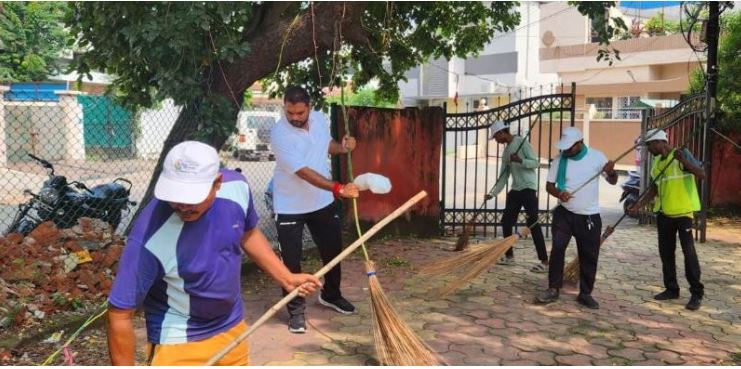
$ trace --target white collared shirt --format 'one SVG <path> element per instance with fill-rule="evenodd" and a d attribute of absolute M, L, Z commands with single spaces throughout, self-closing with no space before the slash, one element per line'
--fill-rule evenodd
<path fill-rule="evenodd" d="M 306 166 L 327 178 L 331 178 L 330 171 L 330 164 L 328 156 L 329 145 L 332 140 L 329 123 L 323 113 L 311 110 L 307 129 L 293 127 L 283 115 L 271 130 L 271 146 L 276 158 L 276 166 L 274 172 L 274 209 L 276 214 L 306 214 L 324 208 L 334 201 L 332 193 L 314 186 L 298 176 L 296 172 Z"/>
<path fill-rule="evenodd" d="M 601 151 L 589 147 L 586 155 L 579 161 L 569 160 L 566 171 L 566 176 L 565 191 L 572 192 L 591 178 L 601 172 L 608 160 Z M 565 203 L 558 200 L 559 204 L 573 213 L 581 215 L 590 215 L 599 214 L 600 210 L 599 203 L 599 184 L 600 180 L 598 178 L 593 180 L 573 195 L 574 197 Z M 547 182 L 556 183 L 557 175 L 561 156 L 559 153 L 553 160 L 550 167 L 547 178 Z"/>

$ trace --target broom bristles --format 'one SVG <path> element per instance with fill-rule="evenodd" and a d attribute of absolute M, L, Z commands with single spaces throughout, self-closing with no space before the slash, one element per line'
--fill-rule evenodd
<path fill-rule="evenodd" d="M 577 256 L 565 267 L 564 272 L 564 278 L 568 281 L 574 283 L 578 281 L 579 271 L 579 260 Z"/>
<path fill-rule="evenodd" d="M 574 283 L 578 282 L 580 272 L 579 267 L 579 261 L 578 256 L 573 260 L 565 267 L 564 274 L 564 278 L 568 281 Z M 601 247 L 602 245 L 613 233 L 617 224 L 613 225 L 607 226 L 605 230 L 601 236 L 599 246 Z"/>
<path fill-rule="evenodd" d="M 428 366 L 445 364 L 406 324 L 398 315 L 375 275 L 375 266 L 372 261 L 368 261 L 365 266 L 369 276 L 372 320 L 374 341 L 379 361 L 382 365 L 395 366 Z"/>
<path fill-rule="evenodd" d="M 462 252 L 441 260 L 435 261 L 422 266 L 419 270 L 419 274 L 424 275 L 449 275 L 459 273 L 461 269 L 468 268 L 473 264 L 481 260 L 506 239 L 499 239 L 489 243 L 481 244 L 477 246 L 468 248 Z"/>
<path fill-rule="evenodd" d="M 500 259 L 514 244 L 519 239 L 519 235 L 512 235 L 491 246 L 488 246 L 486 251 L 479 260 L 473 262 L 467 265 L 464 273 L 457 278 L 449 285 L 439 290 L 440 295 L 444 297 L 464 286 L 468 284 L 482 273 L 488 269 Z"/>
<path fill-rule="evenodd" d="M 457 240 L 454 250 L 455 251 L 462 251 L 466 249 L 468 245 L 471 231 L 472 231 L 472 224 L 466 224 L 466 225 L 463 230 L 463 231 Z"/>

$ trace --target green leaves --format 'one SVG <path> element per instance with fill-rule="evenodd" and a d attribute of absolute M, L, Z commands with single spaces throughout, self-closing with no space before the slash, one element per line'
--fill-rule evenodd
<path fill-rule="evenodd" d="M 209 94 L 215 76 L 207 74 L 217 62 L 228 63 L 246 56 L 250 50 L 248 44 L 242 40 L 241 30 L 250 19 L 255 3 L 243 2 L 205 2 L 195 3 L 162 2 L 142 3 L 118 2 L 74 2 L 65 22 L 79 38 L 80 44 L 86 47 L 91 46 L 73 67 L 81 71 L 102 70 L 115 76 L 114 85 L 126 99 L 124 103 L 128 105 L 149 107 L 154 103 L 167 97 L 172 97 L 176 103 L 182 105 L 203 98 Z"/>
<path fill-rule="evenodd" d="M 60 53 L 69 42 L 71 38 L 60 24 L 67 6 L 64 2 L 3 2 L 0 14 L 0 82 L 31 81 L 45 80 L 48 75 L 59 72 L 58 57 Z"/>
<path fill-rule="evenodd" d="M 609 9 L 616 5 L 616 1 L 569 1 L 569 5 L 576 6 L 579 12 L 589 17 L 592 24 L 592 31 L 598 37 L 600 46 L 597 56 L 597 62 L 606 60 L 611 67 L 615 60 L 620 60 L 619 50 L 609 47 L 611 41 L 627 31 L 628 27 L 621 17 L 610 17 Z"/>
<path fill-rule="evenodd" d="M 323 104 L 323 89 L 341 84 L 344 76 L 352 75 L 352 87 L 379 86 L 372 93 L 372 103 L 399 100 L 398 84 L 409 70 L 432 59 L 462 57 L 477 54 L 495 35 L 512 30 L 521 22 L 516 2 L 347 2 L 342 14 L 354 14 L 352 24 L 331 13 L 312 14 L 312 9 L 331 9 L 306 2 L 284 3 L 238 2 L 72 2 L 65 21 L 85 52 L 73 66 L 82 73 L 100 70 L 115 76 L 113 87 L 126 105 L 147 107 L 169 96 L 179 105 L 203 104 L 203 126 L 198 128 L 201 135 L 222 135 L 234 128 L 235 104 L 242 104 L 241 91 L 232 91 L 224 85 L 246 86 L 257 78 L 264 78 L 263 84 L 272 96 L 280 96 L 285 85 L 298 84 L 305 86 L 318 106 Z M 620 19 L 607 19 L 606 7 L 615 2 L 578 3 L 581 12 L 592 16 L 606 45 L 617 30 L 625 27 Z M 310 40 L 326 40 L 329 32 L 332 48 L 312 48 L 290 43 L 297 36 L 273 31 L 290 29 L 294 22 L 305 32 L 321 31 Z M 290 60 L 305 59 L 289 65 L 262 65 L 281 58 L 260 58 L 267 52 L 275 54 L 275 45 L 281 45 L 287 39 L 289 49 L 294 52 Z M 264 76 L 251 74 L 248 79 L 239 76 L 235 66 L 249 68 L 256 63 L 255 70 L 266 71 Z M 605 50 L 598 58 L 619 59 L 619 53 Z M 370 93 L 363 89 L 357 96 L 367 97 Z M 247 39 L 263 41 L 250 46 Z M 270 51 L 253 48 L 260 44 Z M 317 25 L 305 27 L 316 19 Z"/>
<path fill-rule="evenodd" d="M 312 55 L 303 62 L 283 68 L 276 74 L 267 77 L 264 86 L 272 84 L 278 88 L 270 90 L 271 96 L 280 96 L 284 85 L 295 83 L 305 86 L 312 94 L 317 105 L 323 105 L 321 89 L 331 84 L 337 86 L 340 80 L 337 76 L 352 74 L 352 84 L 355 88 L 375 83 L 378 87 L 374 94 L 377 101 L 397 101 L 399 97 L 398 82 L 404 80 L 407 71 L 433 58 L 465 57 L 479 52 L 496 33 L 512 30 L 520 21 L 515 2 L 492 2 L 489 6 L 482 2 L 370 2 L 367 6 L 362 17 L 362 25 L 369 42 L 360 44 L 345 44 L 341 56 L 333 59 L 331 54 L 320 55 L 318 63 Z"/>

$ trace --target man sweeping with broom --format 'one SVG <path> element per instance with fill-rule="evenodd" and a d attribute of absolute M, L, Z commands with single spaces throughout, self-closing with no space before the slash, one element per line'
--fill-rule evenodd
<path fill-rule="evenodd" d="M 310 97 L 306 90 L 298 86 L 289 86 L 284 93 L 285 116 L 278 121 L 271 131 L 271 143 L 276 159 L 274 175 L 274 208 L 276 215 L 276 226 L 282 259 L 289 270 L 296 273 L 301 271 L 303 228 L 307 226 L 316 244 L 323 262 L 328 263 L 342 251 L 341 225 L 335 202 L 337 198 L 357 198 L 359 190 L 353 182 L 343 185 L 330 179 L 328 155 L 344 154 L 354 149 L 355 139 L 346 135 L 341 143 L 332 139 L 327 121 L 321 113 L 312 111 Z M 343 297 L 340 290 L 341 274 L 340 264 L 325 275 L 325 285 L 318 299 L 319 303 L 343 314 L 351 314 L 355 312 L 353 304 Z M 306 333 L 305 313 L 305 300 L 300 296 L 288 303 L 289 320 L 288 328 L 291 333 Z"/>
<path fill-rule="evenodd" d="M 258 220 L 249 187 L 244 177 L 238 172 L 219 168 L 220 161 L 217 151 L 204 143 L 187 141 L 174 146 L 168 153 L 154 191 L 154 197 L 135 220 L 124 251 L 109 299 L 108 322 L 108 343 L 112 365 L 135 365 L 135 339 L 133 318 L 136 308 L 144 306 L 149 347 L 147 351 L 148 363 L 152 365 L 201 365 L 232 340 L 247 330 L 243 317 L 243 308 L 240 289 L 240 278 L 243 252 L 286 290 L 298 289 L 299 295 L 306 296 L 322 286 L 317 278 L 307 274 L 293 274 L 281 263 L 257 225 Z M 221 365 L 248 365 L 248 342 L 243 343 L 217 362 Z"/>
<path fill-rule="evenodd" d="M 543 273 L 548 271 L 548 257 L 542 230 L 537 224 L 538 220 L 537 180 L 536 169 L 539 165 L 539 160 L 532 147 L 526 138 L 510 134 L 509 127 L 502 121 L 497 121 L 490 128 L 491 138 L 495 139 L 498 144 L 507 144 L 502 154 L 502 162 L 498 179 L 494 186 L 486 196 L 486 201 L 498 195 L 508 182 L 511 173 L 512 179 L 512 186 L 506 197 L 506 203 L 502 218 L 502 231 L 505 238 L 511 236 L 521 208 L 524 207 L 527 215 L 527 225 L 532 228 L 531 230 L 538 258 L 540 262 L 531 268 L 532 272 Z M 514 264 L 514 250 L 510 247 L 499 263 L 506 265 Z"/>
<path fill-rule="evenodd" d="M 667 134 L 663 130 L 647 132 L 648 139 L 646 144 L 654 159 L 651 170 L 651 177 L 655 182 L 660 172 L 665 171 L 663 176 L 649 188 L 646 196 L 627 211 L 632 214 L 637 214 L 638 210 L 655 197 L 654 211 L 657 215 L 658 242 L 664 280 L 665 290 L 653 297 L 657 300 L 669 300 L 679 298 L 679 286 L 677 281 L 675 255 L 677 233 L 679 237 L 684 259 L 686 277 L 690 285 L 691 298 L 684 308 L 691 310 L 699 310 L 704 294 L 704 286 L 700 280 L 701 270 L 692 235 L 692 227 L 693 213 L 702 209 L 696 185 L 695 178 L 705 178 L 705 173 L 700 163 L 685 149 L 677 149 L 669 146 Z"/>
<path fill-rule="evenodd" d="M 576 126 L 563 129 L 561 140 L 556 144 L 561 153 L 555 157 L 548 173 L 546 191 L 560 201 L 553 213 L 553 240 L 550 258 L 549 275 L 549 288 L 536 296 L 536 303 L 544 304 L 554 302 L 558 299 L 563 282 L 565 251 L 572 237 L 576 239 L 580 270 L 580 291 L 576 301 L 590 309 L 598 309 L 599 305 L 591 295 L 595 281 L 599 252 L 599 246 L 602 227 L 599 211 L 599 182 L 593 179 L 597 173 L 603 173 L 609 183 L 613 185 L 617 183 L 617 174 L 614 170 L 614 162 L 608 161 L 603 153 L 585 145 L 581 131 Z M 572 194 L 579 187 L 580 192 Z"/>

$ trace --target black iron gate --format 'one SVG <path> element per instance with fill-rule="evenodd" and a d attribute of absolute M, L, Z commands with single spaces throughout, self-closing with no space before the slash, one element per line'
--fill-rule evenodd
<path fill-rule="evenodd" d="M 492 188 L 499 173 L 503 148 L 488 137 L 488 127 L 499 119 L 509 124 L 512 133 L 522 136 L 527 135 L 542 164 L 537 172 L 540 221 L 547 235 L 550 231 L 551 217 L 550 210 L 556 202 L 545 192 L 545 180 L 550 162 L 557 152 L 555 145 L 564 126 L 573 126 L 575 117 L 575 83 L 569 93 L 564 93 L 563 85 L 544 91 L 541 87 L 538 96 L 532 96 L 533 89 L 529 90 L 529 97 L 514 101 L 506 97 L 507 104 L 479 112 L 447 114 L 444 126 L 441 171 L 441 228 L 445 234 L 454 234 L 477 213 L 473 234 L 492 232 L 496 236 L 505 204 L 504 200 L 509 185 L 496 197 L 483 204 L 485 194 Z M 525 225 L 525 214 L 521 213 L 517 225 Z"/>
<path fill-rule="evenodd" d="M 696 159 L 703 163 L 707 169 L 710 158 L 706 149 L 707 141 L 707 116 L 708 112 L 707 105 L 707 95 L 703 92 L 689 97 L 683 100 L 677 105 L 669 109 L 654 109 L 644 110 L 642 119 L 641 132 L 644 137 L 648 130 L 657 128 L 665 130 L 668 135 L 669 143 L 672 147 L 686 147 Z M 709 205 L 708 192 L 709 183 L 707 179 L 697 181 L 697 187 L 700 192 L 702 210 L 694 216 L 695 239 L 705 242 L 706 230 L 707 209 Z M 646 190 L 649 182 L 650 165 L 653 158 L 647 150 L 642 151 L 646 153 L 641 155 L 641 194 Z M 655 223 L 655 217 L 652 211 L 652 204 L 642 210 L 640 220 L 642 224 Z M 706 178 L 710 178 L 710 173 L 706 173 Z"/>

